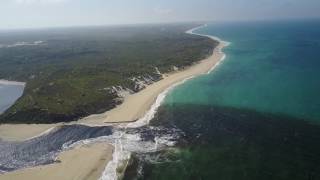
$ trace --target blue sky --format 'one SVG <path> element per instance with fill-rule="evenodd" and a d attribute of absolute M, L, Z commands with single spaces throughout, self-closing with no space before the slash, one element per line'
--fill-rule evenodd
<path fill-rule="evenodd" d="M 0 29 L 32 28 L 43 27 L 69 26 L 88 25 L 128 24 L 141 23 L 179 22 L 182 21 L 226 21 L 249 20 L 289 19 L 302 18 L 320 18 L 320 0 L 156 0 L 61 0 L 0 0 Z"/>

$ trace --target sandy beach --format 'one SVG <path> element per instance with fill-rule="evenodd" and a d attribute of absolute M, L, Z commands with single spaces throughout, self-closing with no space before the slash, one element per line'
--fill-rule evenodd
<path fill-rule="evenodd" d="M 33 138 L 34 137 L 39 136 L 46 133 L 48 131 L 55 127 L 58 127 L 58 124 L 29 124 L 31 125 L 23 124 L 4 124 L 0 125 L 0 139 L 8 141 L 21 141 Z"/>
<path fill-rule="evenodd" d="M 163 79 L 149 86 L 145 89 L 135 94 L 127 96 L 122 104 L 115 108 L 103 114 L 95 115 L 90 116 L 79 121 L 83 123 L 102 125 L 100 124 L 104 123 L 110 123 L 129 122 L 134 121 L 142 117 L 150 108 L 159 94 L 174 84 L 184 80 L 185 79 L 207 73 L 222 59 L 224 55 L 220 50 L 227 45 L 222 41 L 214 51 L 213 55 L 206 59 L 194 65 L 183 70 L 166 75 Z"/>
<path fill-rule="evenodd" d="M 58 162 L 53 164 L 24 169 L 0 175 L 0 180 L 58 180 L 95 180 L 99 179 L 104 170 L 107 163 L 111 160 L 113 148 L 109 145 L 103 144 L 95 144 L 93 145 L 84 145 L 80 147 L 61 153 L 58 158 Z"/>

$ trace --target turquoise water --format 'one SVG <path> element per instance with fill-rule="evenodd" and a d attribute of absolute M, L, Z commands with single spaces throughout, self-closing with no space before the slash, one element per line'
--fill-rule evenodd
<path fill-rule="evenodd" d="M 210 74 L 195 78 L 175 88 L 167 97 L 164 104 L 160 108 L 155 118 L 151 121 L 151 125 L 182 130 L 184 134 L 175 148 L 171 148 L 159 153 L 153 153 L 145 155 L 136 155 L 126 173 L 125 179 L 196 180 L 312 180 L 320 179 L 320 77 L 320 21 L 311 21 L 307 22 L 284 22 L 211 24 L 204 28 L 198 30 L 197 33 L 212 35 L 233 43 L 223 51 L 228 55 L 221 65 Z"/>
<path fill-rule="evenodd" d="M 198 33 L 212 35 L 233 43 L 223 51 L 227 54 L 226 60 L 211 74 L 194 79 L 180 86 L 167 97 L 166 104 L 174 103 L 187 104 L 212 105 L 226 107 L 242 108 L 267 113 L 288 115 L 297 118 L 314 121 L 320 121 L 320 29 L 320 22 L 271 22 L 267 23 L 249 23 L 211 24 L 196 31 Z"/>

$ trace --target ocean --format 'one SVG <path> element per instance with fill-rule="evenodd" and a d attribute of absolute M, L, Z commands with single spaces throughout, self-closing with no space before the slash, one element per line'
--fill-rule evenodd
<path fill-rule="evenodd" d="M 133 161 L 126 171 L 125 179 L 195 179 L 244 180 L 257 179 L 262 180 L 301 179 L 320 179 L 320 88 L 320 21 L 280 21 L 272 22 L 213 23 L 195 31 L 197 33 L 215 36 L 231 43 L 224 51 L 227 59 L 210 74 L 197 77 L 182 84 L 169 93 L 159 110 L 151 125 L 179 129 L 184 133 L 177 146 L 161 152 L 146 155 L 136 154 Z"/>
<path fill-rule="evenodd" d="M 254 110 L 264 113 L 280 114 L 309 121 L 320 122 L 320 80 L 319 76 L 320 64 L 320 23 L 314 22 L 271 22 L 267 23 L 254 23 L 224 24 L 210 25 L 197 31 L 197 33 L 214 35 L 232 44 L 223 51 L 227 54 L 227 58 L 219 68 L 209 75 L 194 79 L 180 86 L 167 97 L 167 104 L 173 103 L 188 104 L 215 105 L 220 106 Z"/>

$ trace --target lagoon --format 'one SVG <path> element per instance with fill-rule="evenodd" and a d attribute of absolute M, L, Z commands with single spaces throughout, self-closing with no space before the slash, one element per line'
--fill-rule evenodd
<path fill-rule="evenodd" d="M 11 82 L 5 81 L 0 81 L 0 114 L 2 113 L 15 103 L 15 102 L 23 93 L 24 88 L 24 84 L 22 83 Z"/>

